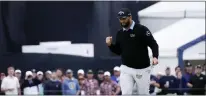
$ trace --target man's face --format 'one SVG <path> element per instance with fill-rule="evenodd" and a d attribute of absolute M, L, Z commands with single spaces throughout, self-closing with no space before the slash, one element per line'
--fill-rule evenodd
<path fill-rule="evenodd" d="M 9 69 L 8 70 L 8 74 L 10 75 L 14 75 L 14 70 L 15 69 L 11 68 Z"/>
<path fill-rule="evenodd" d="M 131 16 L 129 17 L 123 18 L 119 18 L 120 24 L 121 26 L 125 28 L 129 27 L 130 23 L 132 17 Z"/>
<path fill-rule="evenodd" d="M 195 68 L 195 72 L 196 74 L 200 74 L 202 71 L 202 69 L 200 68 Z"/>
<path fill-rule="evenodd" d="M 49 74 L 50 75 L 52 79 L 56 79 L 57 77 L 56 71 L 55 73 L 54 71 L 51 75 Z"/>
<path fill-rule="evenodd" d="M 180 72 L 181 71 L 180 67 L 177 67 L 175 71 L 176 71 L 176 73 Z"/>
<path fill-rule="evenodd" d="M 29 75 L 27 78 L 27 80 L 32 80 L 33 76 L 34 75 Z"/>
<path fill-rule="evenodd" d="M 179 79 L 182 78 L 182 74 L 180 70 L 178 73 L 177 71 L 177 76 Z"/>
<path fill-rule="evenodd" d="M 40 75 L 37 75 L 38 80 L 42 80 L 43 79 L 43 75 L 39 74 Z"/>
<path fill-rule="evenodd" d="M 78 78 L 80 85 L 84 84 L 84 77 L 83 76 L 79 76 Z"/>
<path fill-rule="evenodd" d="M 58 77 L 61 77 L 63 74 L 61 70 L 57 70 L 57 72 L 56 72 Z"/>
<path fill-rule="evenodd" d="M 104 77 L 104 74 L 98 74 L 98 78 L 101 79 L 105 78 Z"/>
<path fill-rule="evenodd" d="M 2 81 L 4 77 L 5 78 L 6 77 L 4 73 L 1 73 L 1 78 L 0 78 Z"/>
<path fill-rule="evenodd" d="M 93 78 L 93 74 L 87 74 L 87 78 L 92 79 Z"/>
<path fill-rule="evenodd" d="M 193 69 L 192 66 L 187 66 L 186 69 L 187 72 L 192 72 Z"/>
<path fill-rule="evenodd" d="M 21 73 L 15 73 L 15 75 L 17 78 L 21 78 Z"/>
<path fill-rule="evenodd" d="M 37 76 L 38 75 L 34 72 L 31 74 L 33 74 L 33 78 L 36 78 Z"/>
<path fill-rule="evenodd" d="M 67 73 L 67 76 L 70 78 L 74 77 L 73 76 L 73 74 L 71 73 Z"/>
<path fill-rule="evenodd" d="M 104 76 L 105 80 L 109 81 L 110 80 L 110 76 Z"/>
<path fill-rule="evenodd" d="M 170 69 L 167 69 L 166 71 L 166 75 L 170 75 L 170 71 L 171 73 Z"/>
<path fill-rule="evenodd" d="M 78 73 L 78 76 L 83 76 L 84 78 L 84 74 L 80 73 Z"/>
<path fill-rule="evenodd" d="M 114 75 L 116 76 L 120 76 L 120 71 L 115 71 L 114 69 Z"/>
<path fill-rule="evenodd" d="M 47 79 L 50 79 L 51 78 L 51 74 L 47 73 L 45 74 Z"/>

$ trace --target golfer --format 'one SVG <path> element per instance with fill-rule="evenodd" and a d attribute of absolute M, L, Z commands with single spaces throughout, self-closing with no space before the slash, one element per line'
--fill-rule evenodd
<path fill-rule="evenodd" d="M 122 27 L 117 33 L 116 37 L 116 41 L 113 45 L 112 40 L 112 36 L 106 37 L 106 43 L 112 52 L 116 54 L 121 56 L 122 61 L 122 65 L 120 67 L 121 74 L 120 75 L 120 84 L 122 92 L 123 95 L 128 94 L 128 95 L 132 94 L 133 89 L 134 85 L 137 89 L 137 93 L 140 95 L 145 95 L 149 94 L 150 77 L 151 67 L 150 63 L 150 59 L 148 55 L 148 45 L 151 49 L 153 54 L 153 59 L 152 64 L 154 65 L 158 64 L 158 45 L 156 41 L 153 37 L 151 32 L 150 32 L 148 28 L 140 24 L 134 22 L 132 19 L 131 11 L 130 10 L 126 8 L 122 8 L 118 13 L 118 18 Z"/>

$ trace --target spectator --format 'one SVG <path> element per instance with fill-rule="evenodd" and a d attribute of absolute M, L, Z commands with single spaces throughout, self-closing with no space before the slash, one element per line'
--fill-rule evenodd
<path fill-rule="evenodd" d="M 59 67 L 56 71 L 57 76 L 59 81 L 63 82 L 64 77 L 63 76 L 63 70 L 60 68 Z"/>
<path fill-rule="evenodd" d="M 187 81 L 191 80 L 190 79 L 193 75 L 193 69 L 192 65 L 188 62 L 187 64 L 186 62 L 185 69 L 185 75 L 184 76 Z"/>
<path fill-rule="evenodd" d="M 43 78 L 44 80 L 43 76 L 44 78 L 43 73 L 42 71 L 38 71 L 37 74 L 37 79 L 41 82 L 38 86 L 39 94 L 42 95 L 44 94 L 43 90 L 44 92 L 43 85 Z"/>
<path fill-rule="evenodd" d="M 6 70 L 8 70 L 8 76 L 3 79 L 2 82 L 1 86 L 1 90 L 4 91 L 6 95 L 16 95 L 21 94 L 19 81 L 17 77 L 14 76 L 14 69 L 15 71 L 14 67 L 10 67 Z"/>
<path fill-rule="evenodd" d="M 21 78 L 21 70 L 17 69 L 16 71 L 15 69 L 15 75 L 18 79 L 20 84 L 20 88 L 22 85 L 24 80 Z M 22 94 L 23 94 L 22 90 L 21 93 Z"/>
<path fill-rule="evenodd" d="M 45 72 L 45 81 L 50 80 L 52 72 L 49 70 Z"/>
<path fill-rule="evenodd" d="M 172 94 L 174 93 L 174 89 L 175 85 L 174 87 L 174 81 L 177 79 L 175 77 L 171 75 L 171 71 L 169 67 L 167 67 L 165 73 L 166 71 L 166 76 L 162 76 L 160 79 L 159 84 L 160 82 L 160 88 L 163 90 L 157 95 L 161 95 Z"/>
<path fill-rule="evenodd" d="M 116 66 L 116 68 L 115 66 L 113 70 L 114 72 L 114 76 L 111 77 L 112 80 L 118 83 L 119 82 L 120 72 L 120 67 Z"/>
<path fill-rule="evenodd" d="M 98 70 L 97 78 L 99 85 L 103 82 L 104 78 L 104 71 L 102 70 Z"/>
<path fill-rule="evenodd" d="M 66 72 L 67 79 L 66 77 L 64 80 L 62 86 L 63 95 L 78 95 L 80 91 L 79 92 L 80 89 L 79 84 L 77 80 L 77 78 L 76 80 L 73 76 L 73 74 L 72 70 L 68 69 Z"/>
<path fill-rule="evenodd" d="M 174 84 L 176 87 L 175 86 L 176 90 L 177 91 L 175 91 L 177 95 L 182 95 L 186 94 L 186 90 L 185 90 L 187 87 L 187 83 L 186 79 L 182 76 L 182 72 L 180 71 L 177 72 L 177 77 L 175 81 L 175 84 Z"/>
<path fill-rule="evenodd" d="M 93 78 L 94 74 L 93 76 L 93 72 L 90 68 L 90 70 L 88 70 L 87 75 L 87 79 L 85 80 L 86 90 L 85 94 L 86 93 L 85 95 L 98 95 L 95 93 L 98 93 L 99 89 L 99 85 L 97 80 Z"/>
<path fill-rule="evenodd" d="M 4 80 L 2 79 L 6 77 L 5 73 L 1 73 L 1 78 L 0 79 L 2 80 Z"/>
<path fill-rule="evenodd" d="M 0 86 L 1 86 L 3 78 L 5 78 L 5 74 L 3 73 L 1 73 L 0 76 Z M 5 95 L 5 93 L 4 92 L 0 90 L 0 95 Z"/>
<path fill-rule="evenodd" d="M 21 87 L 22 91 L 23 89 L 23 94 L 26 95 L 38 95 L 38 86 L 41 82 L 36 78 L 34 78 L 33 73 L 31 71 L 27 71 L 25 75 L 25 79 Z"/>
<path fill-rule="evenodd" d="M 62 95 L 62 85 L 60 81 L 59 81 L 57 77 L 56 72 L 52 72 L 51 77 L 51 79 L 46 82 L 44 86 L 44 95 Z"/>
<path fill-rule="evenodd" d="M 101 95 L 118 95 L 120 92 L 120 87 L 115 81 L 111 80 L 111 76 L 110 72 L 106 71 L 104 74 L 104 81 L 101 83 L 100 87 Z"/>
<path fill-rule="evenodd" d="M 37 77 L 36 69 L 32 69 L 32 72 L 33 76 L 32 74 L 33 78 L 35 78 Z"/>
<path fill-rule="evenodd" d="M 187 84 L 191 89 L 192 87 L 191 92 L 191 94 L 194 95 L 205 95 L 205 91 L 204 88 L 205 90 L 206 80 L 206 76 L 202 74 L 201 75 L 202 69 L 201 65 L 197 65 L 195 69 L 195 75 L 193 75 L 190 79 L 189 83 Z"/>
<path fill-rule="evenodd" d="M 82 75 L 84 77 L 85 74 L 83 69 L 79 69 L 77 72 L 78 77 L 79 76 Z"/>
<path fill-rule="evenodd" d="M 79 75 L 78 80 L 79 80 L 80 90 L 80 94 L 78 95 L 85 95 L 86 90 L 85 79 L 83 75 Z"/>
<path fill-rule="evenodd" d="M 177 77 L 178 72 L 181 72 L 181 70 L 180 66 L 176 66 L 178 67 L 175 67 L 175 74 Z"/>
<path fill-rule="evenodd" d="M 17 69 L 16 71 L 15 69 L 15 76 L 18 78 L 20 85 L 21 86 L 24 80 L 21 78 L 21 70 Z"/>
<path fill-rule="evenodd" d="M 153 75 L 151 75 L 150 78 L 151 82 L 150 80 L 150 88 L 149 93 L 151 94 L 155 92 L 155 87 L 159 87 L 158 88 L 160 87 L 158 78 Z"/>
<path fill-rule="evenodd" d="M 185 67 L 185 73 L 183 77 L 185 78 L 188 83 L 190 79 L 194 74 L 193 71 L 193 69 L 191 62 L 190 64 L 189 61 L 187 61 Z M 186 92 L 188 94 L 190 94 L 190 89 L 187 85 Z"/>

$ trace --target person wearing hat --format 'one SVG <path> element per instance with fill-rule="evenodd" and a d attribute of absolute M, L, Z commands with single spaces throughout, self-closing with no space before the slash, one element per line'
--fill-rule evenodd
<path fill-rule="evenodd" d="M 69 68 L 66 72 L 66 77 L 63 81 L 62 86 L 62 91 L 63 95 L 78 95 L 80 91 L 80 87 L 78 81 L 78 80 L 73 77 L 73 71 L 70 69 Z"/>
<path fill-rule="evenodd" d="M 188 81 L 190 80 L 190 76 L 191 77 L 194 75 L 193 70 L 192 64 L 189 62 L 188 61 L 185 65 L 185 71 L 184 78 Z"/>
<path fill-rule="evenodd" d="M 120 92 L 120 87 L 115 81 L 111 80 L 111 75 L 109 71 L 105 71 L 107 72 L 104 72 L 104 81 L 101 83 L 100 88 L 101 95 L 118 95 Z"/>
<path fill-rule="evenodd" d="M 101 70 L 98 70 L 97 78 L 99 85 L 103 82 L 104 78 L 104 71 L 100 69 Z"/>
<path fill-rule="evenodd" d="M 150 72 L 146 70 L 151 70 L 150 59 L 148 52 L 148 46 L 152 50 L 153 56 L 152 64 L 154 65 L 158 64 L 158 60 L 159 50 L 158 45 L 152 34 L 149 29 L 145 26 L 138 23 L 136 23 L 132 20 L 132 16 L 131 11 L 127 8 L 122 8 L 118 13 L 118 18 L 122 27 L 117 33 L 115 43 L 112 43 L 112 37 L 110 36 L 106 37 L 106 43 L 110 50 L 114 53 L 121 56 L 122 62 L 123 63 L 121 66 L 120 85 L 122 89 L 122 94 L 132 94 L 133 87 L 134 87 L 136 82 L 138 89 L 137 87 L 138 94 L 149 94 L 149 88 L 150 76 Z M 145 86 L 146 87 L 141 87 L 141 86 Z"/>
<path fill-rule="evenodd" d="M 51 75 L 53 73 L 49 70 L 48 69 L 45 73 L 45 81 L 46 81 L 51 79 Z"/>
<path fill-rule="evenodd" d="M 15 69 L 15 75 L 20 81 L 21 79 L 21 70 L 17 69 L 16 71 Z"/>
<path fill-rule="evenodd" d="M 37 77 L 36 69 L 33 69 L 31 70 L 33 75 L 32 74 L 33 78 L 35 78 Z"/>
<path fill-rule="evenodd" d="M 159 81 L 160 87 L 162 90 L 158 95 L 163 95 L 172 94 L 176 93 L 174 92 L 175 90 L 174 91 L 175 86 L 174 83 L 176 79 L 175 76 L 171 75 L 171 71 L 170 67 L 167 67 L 165 71 L 165 76 L 162 76 Z"/>
<path fill-rule="evenodd" d="M 42 71 L 38 71 L 37 74 L 37 78 L 41 83 L 38 85 L 39 95 L 43 95 L 44 94 L 43 90 L 44 91 L 43 85 L 44 79 L 44 75 Z"/>
<path fill-rule="evenodd" d="M 92 70 L 90 68 L 87 72 L 87 79 L 85 80 L 86 90 L 85 95 L 97 95 L 98 92 L 99 94 L 99 85 L 97 80 L 95 79 L 94 78 L 94 74 Z"/>
<path fill-rule="evenodd" d="M 120 67 L 119 66 L 115 66 L 113 70 L 114 74 L 111 78 L 111 80 L 116 81 L 114 82 L 119 83 L 120 71 Z"/>
<path fill-rule="evenodd" d="M 195 75 L 192 76 L 189 81 L 187 85 L 187 86 L 191 88 L 191 93 L 190 91 L 191 95 L 205 95 L 205 91 L 206 81 L 206 76 L 201 73 L 202 71 L 202 66 L 201 65 L 197 65 L 195 68 Z"/>
<path fill-rule="evenodd" d="M 25 79 L 21 87 L 22 91 L 23 89 L 23 94 L 26 95 L 38 95 L 39 94 L 38 87 L 38 85 L 42 82 L 40 81 L 36 78 L 33 78 L 33 72 L 31 71 L 26 71 L 25 75 Z"/>
<path fill-rule="evenodd" d="M 84 78 L 85 74 L 85 73 L 83 69 L 79 69 L 77 72 L 77 76 L 80 77 L 78 76 L 83 76 Z"/>
<path fill-rule="evenodd" d="M 15 69 L 15 75 L 18 79 L 19 80 L 20 86 L 22 86 L 24 79 L 21 78 L 22 75 L 21 72 L 22 74 L 21 70 L 17 69 L 16 71 Z M 21 93 L 22 95 L 22 92 Z"/>
<path fill-rule="evenodd" d="M 51 77 L 46 83 L 45 81 L 44 88 L 44 95 L 62 95 L 62 84 L 58 79 L 56 72 L 57 71 L 53 71 L 51 75 Z"/>

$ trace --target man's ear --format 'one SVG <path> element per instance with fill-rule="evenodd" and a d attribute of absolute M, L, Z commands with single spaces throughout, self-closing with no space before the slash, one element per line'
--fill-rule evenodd
<path fill-rule="evenodd" d="M 132 20 L 132 16 L 128 17 Z"/>

